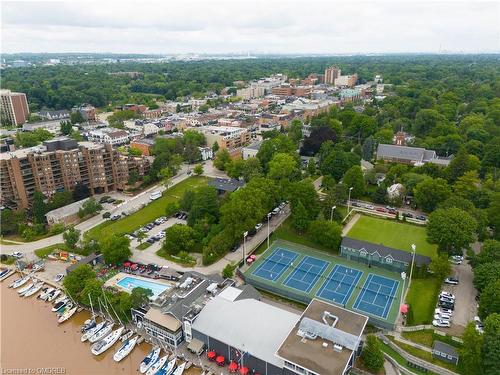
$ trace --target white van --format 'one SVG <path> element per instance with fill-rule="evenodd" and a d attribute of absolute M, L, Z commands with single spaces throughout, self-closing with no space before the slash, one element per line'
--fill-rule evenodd
<path fill-rule="evenodd" d="M 151 200 L 155 200 L 161 197 L 162 196 L 162 192 L 160 191 L 156 191 L 152 193 L 151 192 L 150 199 Z"/>

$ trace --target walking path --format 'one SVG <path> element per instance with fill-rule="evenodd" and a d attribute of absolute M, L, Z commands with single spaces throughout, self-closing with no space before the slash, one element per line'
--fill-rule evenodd
<path fill-rule="evenodd" d="M 352 228 L 360 218 L 361 216 L 360 214 L 356 213 L 352 218 L 344 227 L 342 231 L 342 236 L 346 236 L 347 234 Z"/>

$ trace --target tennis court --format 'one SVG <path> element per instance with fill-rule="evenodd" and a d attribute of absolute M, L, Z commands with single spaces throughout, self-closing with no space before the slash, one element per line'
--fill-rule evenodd
<path fill-rule="evenodd" d="M 285 281 L 284 285 L 301 291 L 307 293 L 309 293 L 329 264 L 328 262 L 309 256 L 305 256 L 303 259 L 295 269 L 288 277 Z"/>
<path fill-rule="evenodd" d="M 276 281 L 290 266 L 293 261 L 300 255 L 295 252 L 278 247 L 274 251 L 271 255 L 264 260 L 255 270 L 253 273 L 253 275 L 272 281 Z"/>
<path fill-rule="evenodd" d="M 349 299 L 355 287 L 364 272 L 337 264 L 330 273 L 316 295 L 321 298 L 344 305 Z"/>
<path fill-rule="evenodd" d="M 368 313 L 385 319 L 387 316 L 392 305 L 399 283 L 398 281 L 374 274 L 370 274 L 366 280 L 362 289 L 362 290 L 353 306 L 354 309 Z"/>

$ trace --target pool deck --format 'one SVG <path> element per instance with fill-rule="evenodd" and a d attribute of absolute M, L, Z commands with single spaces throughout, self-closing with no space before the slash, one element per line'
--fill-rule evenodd
<path fill-rule="evenodd" d="M 167 289 L 162 293 L 158 297 L 162 294 L 171 289 L 175 286 L 175 283 L 170 281 L 159 278 L 156 279 L 144 277 L 142 276 L 120 272 L 105 282 L 104 287 L 109 287 L 118 289 L 119 291 L 123 291 L 129 293 L 131 291 L 117 284 L 122 280 L 128 277 L 135 278 L 142 281 L 154 283 L 164 285 Z"/>

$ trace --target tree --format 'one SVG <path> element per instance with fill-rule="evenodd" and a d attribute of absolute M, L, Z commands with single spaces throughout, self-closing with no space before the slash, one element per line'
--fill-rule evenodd
<path fill-rule="evenodd" d="M 481 319 L 485 320 L 484 319 L 491 314 L 496 313 L 500 313 L 500 275 L 498 275 L 498 279 L 487 284 L 483 290 L 480 297 L 478 313 Z"/>
<path fill-rule="evenodd" d="M 169 188 L 173 175 L 173 174 L 170 168 L 166 167 L 164 168 L 162 168 L 158 174 L 158 177 L 161 181 L 163 185 L 167 189 Z"/>
<path fill-rule="evenodd" d="M 449 261 L 447 256 L 443 254 L 442 254 L 438 256 L 432 259 L 432 260 L 429 267 L 430 269 L 434 274 L 438 280 L 442 280 L 450 274 L 451 270 L 451 265 Z"/>
<path fill-rule="evenodd" d="M 500 262 L 496 262 L 492 263 L 488 263 L 482 264 L 478 266 L 473 269 L 474 275 L 473 283 L 476 289 L 481 292 L 485 289 L 487 285 L 498 280 L 500 273 Z"/>
<path fill-rule="evenodd" d="M 291 202 L 292 214 L 294 213 L 295 208 L 297 208 L 300 203 L 305 207 L 309 221 L 316 219 L 320 209 L 319 199 L 315 187 L 311 182 L 307 180 L 296 182 L 289 185 L 287 189 L 285 194 L 287 199 Z"/>
<path fill-rule="evenodd" d="M 46 222 L 46 220 L 45 216 L 48 211 L 48 207 L 45 201 L 46 200 L 45 196 L 38 190 L 34 192 L 33 197 L 32 212 L 34 221 L 39 224 L 42 224 Z"/>
<path fill-rule="evenodd" d="M 74 228 L 75 227 L 70 227 L 63 233 L 63 237 L 65 244 L 69 250 L 70 249 L 74 250 L 79 240 L 80 235 L 80 231 Z"/>
<path fill-rule="evenodd" d="M 19 224 L 26 222 L 26 214 L 24 210 L 18 210 L 14 211 L 7 208 L 0 210 L 0 221 L 1 225 L 0 226 L 1 234 L 4 235 L 15 234 L 18 232 Z"/>
<path fill-rule="evenodd" d="M 479 333 L 476 329 L 474 322 L 470 322 L 466 327 L 462 336 L 463 344 L 459 351 L 460 355 L 460 362 L 464 369 L 464 373 L 472 375 L 482 375 L 483 373 L 482 353 L 483 341 L 483 335 Z"/>
<path fill-rule="evenodd" d="M 364 160 L 368 161 L 372 160 L 373 156 L 374 150 L 375 145 L 373 137 L 367 137 L 363 143 L 362 148 L 362 156 Z"/>
<path fill-rule="evenodd" d="M 498 365 L 500 362 L 500 314 L 494 313 L 489 315 L 484 322 L 484 331 L 482 353 L 484 375 L 498 375 L 500 370 Z"/>
<path fill-rule="evenodd" d="M 474 236 L 477 226 L 476 220 L 466 212 L 457 208 L 451 208 L 447 209 L 438 209 L 428 216 L 427 232 L 428 240 L 432 243 L 436 243 L 441 251 L 447 251 L 448 253 L 455 252 L 462 254 L 463 249 L 468 247 L 474 240 Z"/>
<path fill-rule="evenodd" d="M 310 223 L 308 229 L 308 234 L 313 240 L 321 245 L 326 247 L 334 251 L 337 251 L 340 245 L 341 239 L 341 234 L 342 230 L 339 224 L 333 221 L 319 220 L 315 220 Z"/>
<path fill-rule="evenodd" d="M 364 195 L 365 184 L 364 180 L 363 173 L 360 166 L 353 166 L 345 173 L 342 182 L 345 186 L 353 188 L 351 192 L 351 198 L 359 198 Z"/>
<path fill-rule="evenodd" d="M 500 262 L 500 241 L 494 240 L 485 240 L 481 249 L 480 253 L 473 257 L 472 262 L 473 267 L 476 267 L 482 264 L 497 262 Z"/>
<path fill-rule="evenodd" d="M 297 159 L 291 155 L 286 153 L 276 153 L 273 157 L 269 164 L 269 168 L 268 177 L 275 180 L 290 181 L 296 180 L 299 174 L 299 170 L 298 166 Z"/>
<path fill-rule="evenodd" d="M 380 343 L 377 338 L 373 335 L 368 335 L 367 338 L 366 343 L 363 349 L 362 356 L 364 365 L 370 370 L 375 373 L 377 373 L 383 368 L 384 362 L 384 358 L 383 353 L 380 347 Z"/>
<path fill-rule="evenodd" d="M 273 138 L 263 141 L 258 151 L 257 156 L 264 171 L 267 172 L 269 163 L 273 158 L 276 153 L 287 153 L 296 156 L 296 145 L 290 138 L 283 134 L 279 134 L 279 135 Z"/>
<path fill-rule="evenodd" d="M 203 174 L 204 170 L 204 168 L 202 164 L 198 164 L 194 167 L 193 172 L 196 173 L 194 174 L 198 176 L 202 174 Z"/>
<path fill-rule="evenodd" d="M 300 150 L 301 155 L 314 156 L 320 149 L 322 144 L 327 141 L 331 141 L 335 142 L 338 136 L 332 128 L 328 126 L 321 126 L 319 127 L 314 127 L 311 132 L 310 136 L 304 139 L 303 144 Z"/>
<path fill-rule="evenodd" d="M 314 158 L 310 158 L 307 165 L 307 174 L 310 176 L 314 176 L 316 173 L 316 161 Z"/>
<path fill-rule="evenodd" d="M 292 222 L 294 227 L 297 231 L 301 233 L 305 231 L 307 228 L 311 220 L 310 219 L 307 211 L 301 201 L 299 201 L 297 205 L 292 208 Z"/>
<path fill-rule="evenodd" d="M 141 307 L 146 304 L 149 303 L 149 298 L 153 296 L 153 293 L 151 289 L 148 289 L 140 287 L 137 287 L 132 289 L 130 296 L 131 296 L 131 303 L 133 308 L 136 308 Z"/>
<path fill-rule="evenodd" d="M 214 142 L 212 146 L 212 151 L 214 155 L 216 154 L 219 149 L 219 145 L 218 142 Z"/>
<path fill-rule="evenodd" d="M 451 194 L 451 190 L 447 183 L 445 179 L 439 178 L 434 179 L 430 178 L 417 184 L 414 189 L 414 195 L 417 206 L 421 207 L 424 211 L 429 212 L 433 211 L 441 201 L 442 202 L 447 199 Z"/>
<path fill-rule="evenodd" d="M 296 119 L 292 120 L 287 130 L 288 130 L 288 134 L 291 139 L 297 144 L 299 143 L 302 138 L 302 131 L 303 125 L 302 121 L 298 120 L 299 119 Z"/>
<path fill-rule="evenodd" d="M 85 120 L 82 115 L 79 111 L 73 111 L 75 112 L 71 112 L 70 117 L 71 124 L 75 125 L 76 124 L 80 124 L 85 122 Z"/>
<path fill-rule="evenodd" d="M 142 245 L 142 242 L 147 236 L 146 232 L 144 232 L 140 230 L 137 233 L 137 239 L 140 245 L 141 243 Z"/>
<path fill-rule="evenodd" d="M 456 181 L 459 177 L 463 176 L 467 172 L 479 168 L 479 162 L 475 156 L 470 156 L 466 151 L 465 147 L 462 147 L 451 161 L 446 170 L 450 181 L 452 182 Z"/>
<path fill-rule="evenodd" d="M 81 218 L 98 213 L 102 209 L 102 205 L 96 201 L 93 197 L 91 197 L 84 202 L 78 212 L 78 216 Z"/>
<path fill-rule="evenodd" d="M 101 252 L 103 255 L 104 261 L 108 264 L 113 264 L 115 265 L 120 264 L 128 260 L 132 254 L 130 247 L 130 240 L 123 236 L 119 236 L 114 234 L 104 238 L 100 243 Z"/>
<path fill-rule="evenodd" d="M 176 224 L 166 229 L 165 239 L 162 247 L 168 254 L 175 255 L 182 251 L 189 252 L 193 251 L 195 244 L 194 238 L 195 234 L 193 229 L 189 226 L 180 224 Z"/>
<path fill-rule="evenodd" d="M 64 135 L 70 135 L 73 130 L 72 125 L 70 121 L 61 121 L 60 124 L 60 132 Z"/>
<path fill-rule="evenodd" d="M 231 158 L 229 153 L 227 149 L 222 149 L 217 152 L 213 163 L 216 168 L 222 171 L 226 170 L 231 162 Z"/>
<path fill-rule="evenodd" d="M 81 293 L 84 289 L 87 280 L 91 280 L 96 278 L 96 275 L 91 266 L 86 264 L 87 265 L 81 265 L 77 267 L 68 274 L 63 280 L 63 285 L 66 291 L 70 297 L 78 299 Z"/>
<path fill-rule="evenodd" d="M 197 145 L 192 143 L 187 143 L 184 149 L 183 156 L 185 160 L 189 163 L 193 163 L 200 160 L 201 158 L 201 152 Z"/>
<path fill-rule="evenodd" d="M 223 268 L 222 273 L 222 277 L 226 279 L 233 277 L 235 266 L 234 266 L 230 263 L 229 263 Z"/>
<path fill-rule="evenodd" d="M 67 205 L 73 202 L 73 197 L 71 192 L 69 191 L 63 191 L 61 192 L 57 192 L 52 195 L 50 199 L 50 201 L 48 207 L 49 210 L 53 210 Z"/>
<path fill-rule="evenodd" d="M 500 239 L 500 192 L 497 192 L 491 195 L 491 202 L 489 207 L 487 211 L 488 213 L 488 220 L 490 224 L 493 228 L 495 232 L 495 237 L 499 239 Z"/>
<path fill-rule="evenodd" d="M 85 280 L 84 287 L 77 299 L 76 295 L 75 297 L 79 302 L 85 305 L 90 307 L 92 301 L 92 305 L 96 310 L 98 307 L 98 299 L 103 300 L 103 284 L 104 284 L 101 280 L 94 278 L 89 278 Z"/>
<path fill-rule="evenodd" d="M 189 211 L 188 220 L 190 227 L 203 220 L 211 224 L 218 221 L 219 213 L 219 208 L 218 195 L 216 189 L 210 186 L 203 186 L 196 189 Z"/>

